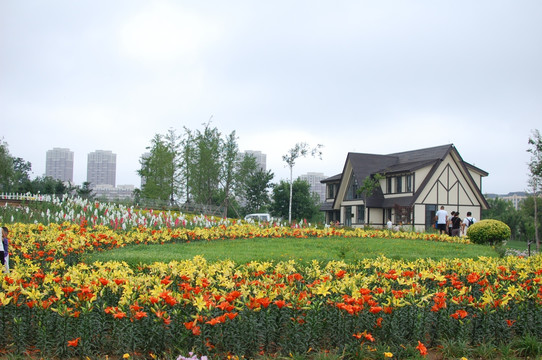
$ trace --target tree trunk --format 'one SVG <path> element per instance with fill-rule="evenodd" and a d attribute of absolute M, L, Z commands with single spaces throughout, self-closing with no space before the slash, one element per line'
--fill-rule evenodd
<path fill-rule="evenodd" d="M 293 170 L 291 165 L 290 168 L 290 187 L 289 206 L 289 223 L 291 224 L 292 203 L 293 187 Z"/>
<path fill-rule="evenodd" d="M 533 201 L 534 199 L 534 228 L 535 234 L 536 246 L 537 252 L 540 252 L 540 243 L 538 227 L 538 223 L 537 206 L 537 199 L 538 195 L 536 191 L 535 190 Z"/>

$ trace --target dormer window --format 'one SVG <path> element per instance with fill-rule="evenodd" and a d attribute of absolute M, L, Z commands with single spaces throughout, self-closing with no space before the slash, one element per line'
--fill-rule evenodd
<path fill-rule="evenodd" d="M 407 174 L 405 175 L 388 176 L 386 179 L 386 194 L 394 194 L 409 193 L 413 192 L 413 174 Z"/>

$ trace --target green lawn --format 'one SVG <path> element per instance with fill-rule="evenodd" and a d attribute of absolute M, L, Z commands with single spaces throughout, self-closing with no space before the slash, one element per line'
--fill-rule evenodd
<path fill-rule="evenodd" d="M 419 258 L 476 258 L 480 256 L 498 256 L 495 250 L 490 246 L 458 244 L 417 240 L 366 238 L 310 238 L 306 239 L 288 238 L 281 238 L 265 239 L 252 239 L 221 240 L 211 241 L 199 241 L 187 243 L 172 243 L 161 245 L 146 245 L 130 246 L 105 252 L 88 254 L 85 258 L 86 262 L 115 260 L 124 261 L 132 265 L 136 265 L 140 263 L 167 262 L 174 260 L 190 259 L 200 254 L 210 261 L 230 259 L 238 263 L 244 263 L 252 261 L 281 261 L 293 259 L 299 262 L 309 262 L 315 259 L 322 262 L 327 262 L 333 260 L 343 260 L 349 263 L 353 263 L 362 258 L 374 258 L 383 255 L 389 258 L 411 260 L 415 260 Z"/>

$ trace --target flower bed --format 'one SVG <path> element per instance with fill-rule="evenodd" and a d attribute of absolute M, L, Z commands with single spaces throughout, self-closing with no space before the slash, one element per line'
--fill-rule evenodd
<path fill-rule="evenodd" d="M 379 349 L 399 356 L 404 349 L 416 347 L 422 353 L 438 344 L 441 339 L 457 339 L 473 344 L 489 341 L 504 342 L 526 334 L 542 335 L 542 257 L 462 260 L 421 260 L 410 262 L 381 258 L 361 261 L 354 265 L 341 262 L 302 264 L 292 261 L 276 263 L 262 262 L 238 264 L 228 261 L 211 263 L 200 257 L 185 261 L 152 264 L 135 269 L 122 262 L 85 264 L 79 262 L 79 255 L 88 251 L 100 251 L 129 244 L 253 237 L 368 236 L 408 236 L 436 241 L 467 241 L 434 235 L 377 231 L 276 227 L 265 228 L 244 224 L 206 228 L 147 228 L 140 225 L 126 232 L 103 226 L 83 226 L 66 223 L 45 226 L 17 224 L 10 226 L 13 271 L 1 279 L 0 305 L 0 350 L 9 353 L 35 353 L 41 356 L 88 356 L 134 354 L 145 356 L 194 352 L 198 354 L 225 357 L 229 355 L 252 357 L 260 353 L 296 354 L 332 350 L 352 354 Z"/>

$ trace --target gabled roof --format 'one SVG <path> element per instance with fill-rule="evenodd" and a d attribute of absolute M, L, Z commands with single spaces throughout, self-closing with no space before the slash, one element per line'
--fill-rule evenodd
<path fill-rule="evenodd" d="M 432 167 L 433 171 L 436 169 L 440 162 L 444 160 L 453 150 L 457 156 L 456 159 L 467 169 L 473 170 L 486 177 L 488 173 L 463 161 L 452 143 L 439 146 L 384 155 L 349 152 L 343 169 L 343 173 L 345 172 L 348 164 L 350 164 L 355 177 L 358 181 L 362 181 L 367 177 L 376 174 L 396 174 L 413 172 L 424 167 Z M 415 199 L 424 186 L 422 185 L 415 195 L 385 200 L 382 192 L 379 187 L 372 196 L 367 199 L 367 207 L 387 207 L 390 201 L 396 202 L 400 201 L 404 205 L 411 204 Z M 321 181 L 323 183 L 340 180 L 343 174 L 339 174 Z M 468 170 L 466 176 L 472 180 Z M 485 202 L 485 200 L 480 192 L 481 199 Z"/>
<path fill-rule="evenodd" d="M 329 177 L 320 181 L 320 183 L 336 182 L 340 181 L 342 177 L 342 173 L 335 175 L 331 177 Z"/>
<path fill-rule="evenodd" d="M 356 153 L 348 153 L 347 162 L 350 161 L 356 178 L 360 181 L 371 175 L 378 173 L 386 174 L 391 173 L 410 172 L 443 160 L 454 146 L 450 144 L 435 147 L 383 155 Z"/>

